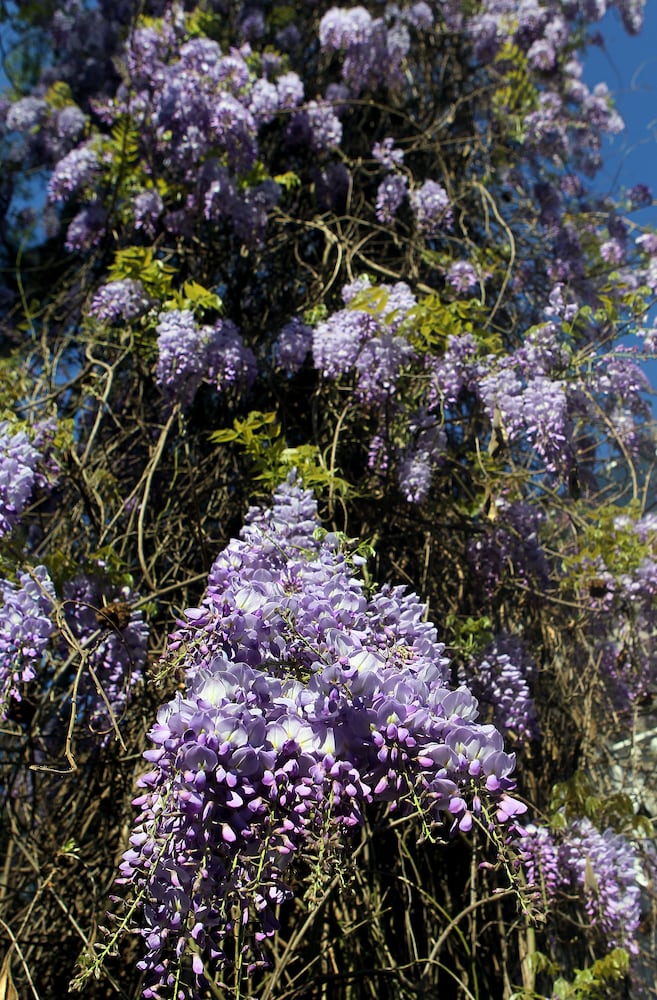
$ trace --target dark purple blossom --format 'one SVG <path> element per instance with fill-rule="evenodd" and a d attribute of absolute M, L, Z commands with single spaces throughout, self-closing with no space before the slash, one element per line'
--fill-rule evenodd
<path fill-rule="evenodd" d="M 627 197 L 634 208 L 644 207 L 650 205 L 653 200 L 653 195 L 651 189 L 645 184 L 640 183 L 627 190 Z"/>
<path fill-rule="evenodd" d="M 97 245 L 101 240 L 105 232 L 107 220 L 107 215 L 105 209 L 99 201 L 92 201 L 78 212 L 68 227 L 65 244 L 66 249 L 73 251 L 87 250 Z"/>
<path fill-rule="evenodd" d="M 469 686 L 481 704 L 487 707 L 492 721 L 510 740 L 512 745 L 520 745 L 538 737 L 537 717 L 532 692 L 532 687 L 537 675 L 536 665 L 523 642 L 511 636 L 499 635 L 494 642 L 477 658 L 467 663 L 460 673 L 460 680 Z"/>
<path fill-rule="evenodd" d="M 540 532 L 544 514 L 540 509 L 525 501 L 517 500 L 513 502 L 500 498 L 494 503 L 492 525 L 487 524 L 482 530 L 468 545 L 468 557 L 477 578 L 487 590 L 494 590 L 508 573 L 531 584 L 545 587 L 549 579 L 549 566 L 540 538 Z"/>
<path fill-rule="evenodd" d="M 562 875 L 559 864 L 558 848 L 549 829 L 529 823 L 524 829 L 523 836 L 517 841 L 529 892 L 534 902 L 547 913 L 555 901 L 562 879 Z"/>

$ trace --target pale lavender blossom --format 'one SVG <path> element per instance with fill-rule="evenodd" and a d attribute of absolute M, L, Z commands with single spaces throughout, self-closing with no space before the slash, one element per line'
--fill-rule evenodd
<path fill-rule="evenodd" d="M 527 54 L 527 59 L 530 66 L 535 69 L 545 72 L 552 70 L 555 66 L 556 62 L 556 53 L 552 45 L 545 39 L 537 39 L 531 46 Z"/>
<path fill-rule="evenodd" d="M 133 208 L 135 223 L 135 229 L 144 231 L 147 235 L 152 236 L 155 234 L 157 221 L 160 219 L 164 210 L 164 205 L 161 197 L 159 193 L 156 189 L 150 189 L 141 192 L 134 197 L 133 204 Z"/>
<path fill-rule="evenodd" d="M 449 268 L 446 274 L 446 279 L 449 285 L 456 291 L 461 294 L 465 294 L 478 285 L 479 279 L 477 272 L 473 265 L 467 261 L 455 261 Z"/>
<path fill-rule="evenodd" d="M 0 597 L 2 604 L 0 617 L 0 719 L 6 719 L 13 701 L 22 701 L 21 686 L 36 679 L 49 641 L 54 629 L 52 614 L 54 610 L 55 591 L 47 571 L 44 566 L 37 566 L 30 572 L 19 573 L 18 585 L 6 580 L 0 580 Z"/>
<path fill-rule="evenodd" d="M 87 117 L 80 107 L 74 104 L 70 104 L 58 110 L 55 115 L 54 122 L 57 138 L 65 145 L 69 145 L 77 141 L 82 134 L 87 121 Z"/>
<path fill-rule="evenodd" d="M 313 340 L 313 330 L 299 319 L 295 318 L 285 325 L 279 333 L 274 346 L 274 352 L 277 364 L 289 374 L 294 374 L 301 368 L 312 348 Z"/>
<path fill-rule="evenodd" d="M 312 148 L 317 151 L 324 151 L 340 145 L 343 131 L 342 124 L 329 103 L 322 101 L 309 101 L 300 113 L 307 121 L 310 132 L 310 143 Z"/>
<path fill-rule="evenodd" d="M 398 174 L 389 174 L 379 185 L 376 198 L 376 216 L 379 222 L 384 225 L 390 225 L 394 220 L 395 215 L 406 197 L 408 192 L 408 182 L 405 176 Z"/>
<path fill-rule="evenodd" d="M 625 247 L 618 239 L 611 239 L 604 242 L 600 245 L 600 256 L 605 262 L 614 265 L 618 265 L 624 260 L 625 254 Z"/>
<path fill-rule="evenodd" d="M 57 472 L 56 466 L 48 459 L 47 454 L 54 431 L 54 422 L 44 421 L 36 425 L 31 435 L 21 428 L 15 428 L 8 420 L 0 421 L 0 537 L 13 530 L 30 500 L 35 488 L 45 486 Z"/>
<path fill-rule="evenodd" d="M 266 79 L 262 78 L 256 81 L 251 91 L 249 109 L 255 120 L 259 124 L 268 124 L 273 120 L 279 109 L 280 96 L 277 86 Z"/>
<path fill-rule="evenodd" d="M 248 390 L 256 377 L 256 362 L 253 353 L 246 347 L 236 326 L 228 320 L 220 320 L 213 326 L 198 326 L 191 310 L 172 310 L 161 314 L 157 328 L 159 357 L 156 372 L 156 378 L 168 402 L 178 402 L 183 408 L 190 405 L 197 391 L 203 382 L 214 385 L 217 389 L 224 390 L 230 386 Z"/>
<path fill-rule="evenodd" d="M 27 96 L 11 104 L 6 113 L 5 121 L 7 129 L 22 132 L 28 132 L 42 124 L 47 115 L 48 106 L 45 100 L 32 96 Z"/>
<path fill-rule="evenodd" d="M 334 50 L 347 49 L 352 46 L 366 44 L 370 36 L 372 24 L 372 17 L 364 7 L 357 6 L 350 9 L 332 7 L 322 18 L 319 28 L 319 37 L 322 48 L 328 50 Z"/>
<path fill-rule="evenodd" d="M 403 9 L 401 13 L 404 20 L 418 31 L 428 31 L 433 27 L 434 19 L 432 11 L 428 3 L 420 0 L 420 2 L 412 3 L 410 7 Z"/>
<path fill-rule="evenodd" d="M 411 503 L 420 503 L 427 497 L 430 488 L 432 473 L 446 453 L 447 447 L 447 435 L 437 420 L 421 410 L 410 423 L 411 440 L 401 454 L 398 469 L 398 478 L 400 489 L 406 500 Z"/>
<path fill-rule="evenodd" d="M 434 236 L 444 229 L 450 229 L 452 222 L 452 211 L 448 195 L 443 186 L 432 180 L 427 180 L 418 188 L 412 191 L 410 195 L 411 206 L 415 217 L 416 227 L 421 234 L 430 237 Z"/>
<path fill-rule="evenodd" d="M 335 378 L 353 368 L 364 343 L 375 336 L 378 329 L 375 318 L 366 313 L 355 310 L 341 310 L 317 325 L 313 337 L 313 359 L 315 365 L 325 376 Z"/>
<path fill-rule="evenodd" d="M 216 137 L 226 150 L 230 167 L 237 173 L 247 173 L 254 165 L 257 153 L 256 133 L 257 127 L 255 119 L 247 107 L 231 95 L 224 92 L 215 103 L 210 122 Z"/>
<path fill-rule="evenodd" d="M 402 165 L 404 160 L 404 154 L 402 149 L 395 148 L 395 140 L 390 137 L 386 137 L 380 142 L 375 143 L 372 149 L 372 155 L 375 160 L 388 170 L 394 170 Z"/>
<path fill-rule="evenodd" d="M 435 360 L 432 365 L 433 375 L 429 398 L 431 403 L 439 403 L 449 406 L 455 405 L 463 392 L 477 392 L 479 381 L 485 370 L 482 363 L 478 359 L 478 346 L 472 334 L 467 333 L 460 335 L 449 335 L 447 343 L 447 347 L 443 356 Z"/>
<path fill-rule="evenodd" d="M 592 925 L 600 927 L 610 945 L 626 948 L 633 954 L 638 954 L 637 931 L 640 919 L 640 887 L 638 883 L 638 859 L 635 851 L 627 839 L 609 829 L 599 832 L 587 818 L 571 824 L 559 847 L 559 862 L 569 883 L 583 898 L 586 911 Z"/>
<path fill-rule="evenodd" d="M 147 311 L 151 303 L 151 299 L 146 293 L 141 281 L 133 279 L 124 279 L 110 282 L 100 288 L 93 297 L 88 310 L 89 314 L 101 321 L 114 322 L 121 320 L 130 321 L 137 318 Z"/>
<path fill-rule="evenodd" d="M 100 164 L 97 150 L 93 142 L 74 149 L 59 161 L 48 183 L 48 197 L 53 201 L 63 201 L 80 190 L 94 185 L 100 173 Z"/>
<path fill-rule="evenodd" d="M 184 407 L 190 404 L 202 381 L 205 368 L 203 335 L 190 310 L 173 310 L 161 314 L 156 330 L 158 337 L 158 359 L 156 375 L 157 381 L 169 399 L 178 401 Z"/>
<path fill-rule="evenodd" d="M 276 82 L 276 87 L 278 95 L 278 103 L 280 108 L 286 110 L 292 110 L 298 107 L 302 102 L 304 98 L 304 87 L 299 75 L 293 72 L 288 72 L 279 76 Z"/>

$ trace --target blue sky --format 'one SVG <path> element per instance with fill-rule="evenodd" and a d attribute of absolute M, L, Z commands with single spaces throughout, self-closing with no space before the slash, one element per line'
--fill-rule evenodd
<path fill-rule="evenodd" d="M 643 182 L 649 185 L 657 196 L 657 0 L 646 0 L 644 29 L 639 36 L 633 37 L 626 34 L 616 10 L 609 11 L 601 23 L 605 47 L 589 50 L 585 63 L 585 79 L 589 86 L 601 81 L 607 82 L 626 125 L 626 131 L 608 144 L 605 153 L 605 163 L 598 184 L 613 192 L 618 192 L 622 186 Z M 643 219 L 657 225 L 657 209 L 651 209 Z"/>
<path fill-rule="evenodd" d="M 604 48 L 590 49 L 586 57 L 584 79 L 590 87 L 601 81 L 607 82 L 626 127 L 625 131 L 605 144 L 602 169 L 597 177 L 596 186 L 602 191 L 620 195 L 622 189 L 638 183 L 648 184 L 657 200 L 657 0 L 646 0 L 644 26 L 640 35 L 633 37 L 627 34 L 616 11 L 609 11 L 601 24 Z M 657 227 L 657 205 L 633 214 L 633 218 L 642 224 Z M 657 361 L 649 361 L 644 367 L 652 385 L 657 391 Z M 657 395 L 652 399 L 654 415 L 657 419 Z"/>

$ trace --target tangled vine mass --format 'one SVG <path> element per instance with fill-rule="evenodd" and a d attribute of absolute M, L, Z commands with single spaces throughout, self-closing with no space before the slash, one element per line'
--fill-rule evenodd
<path fill-rule="evenodd" d="M 657 446 L 646 363 L 657 356 L 655 199 L 644 181 L 606 192 L 601 173 L 605 154 L 624 127 L 606 83 L 586 84 L 584 64 L 605 16 L 633 36 L 643 29 L 643 0 L 376 0 L 351 6 L 267 0 L 8 0 L 0 5 L 5 86 L 0 102 L 0 743 L 0 996 L 53 1000 L 66 996 L 162 1000 L 415 1000 L 419 997 L 566 1000 L 655 996 L 655 698 L 657 694 Z"/>

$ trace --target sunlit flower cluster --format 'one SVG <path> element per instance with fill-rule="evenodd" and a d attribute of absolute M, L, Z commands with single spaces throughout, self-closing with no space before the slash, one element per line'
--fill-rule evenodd
<path fill-rule="evenodd" d="M 236 920 L 245 929 L 244 962 L 261 961 L 261 943 L 277 929 L 276 907 L 290 897 L 294 887 L 284 881 L 291 859 L 316 849 L 319 842 L 341 843 L 371 802 L 382 801 L 399 814 L 421 810 L 429 823 L 443 821 L 453 830 L 469 831 L 475 817 L 484 818 L 484 802 L 503 823 L 525 810 L 511 795 L 514 757 L 506 753 L 498 730 L 477 722 L 477 703 L 466 687 L 449 689 L 447 662 L 433 626 L 424 621 L 423 606 L 403 588 L 384 588 L 369 600 L 338 535 L 318 532 L 315 502 L 292 479 L 277 492 L 270 510 L 251 509 L 241 539 L 232 541 L 215 562 L 202 606 L 189 610 L 170 643 L 169 656 L 186 667 L 186 689 L 161 709 L 150 735 L 154 748 L 145 754 L 153 769 L 140 780 L 139 815 L 122 868 L 122 880 L 145 894 L 142 935 L 148 950 L 141 964 L 148 974 L 147 997 L 171 983 L 175 959 L 189 955 L 195 984 L 190 995 L 199 995 L 211 970 L 235 959 L 230 945 Z"/>

